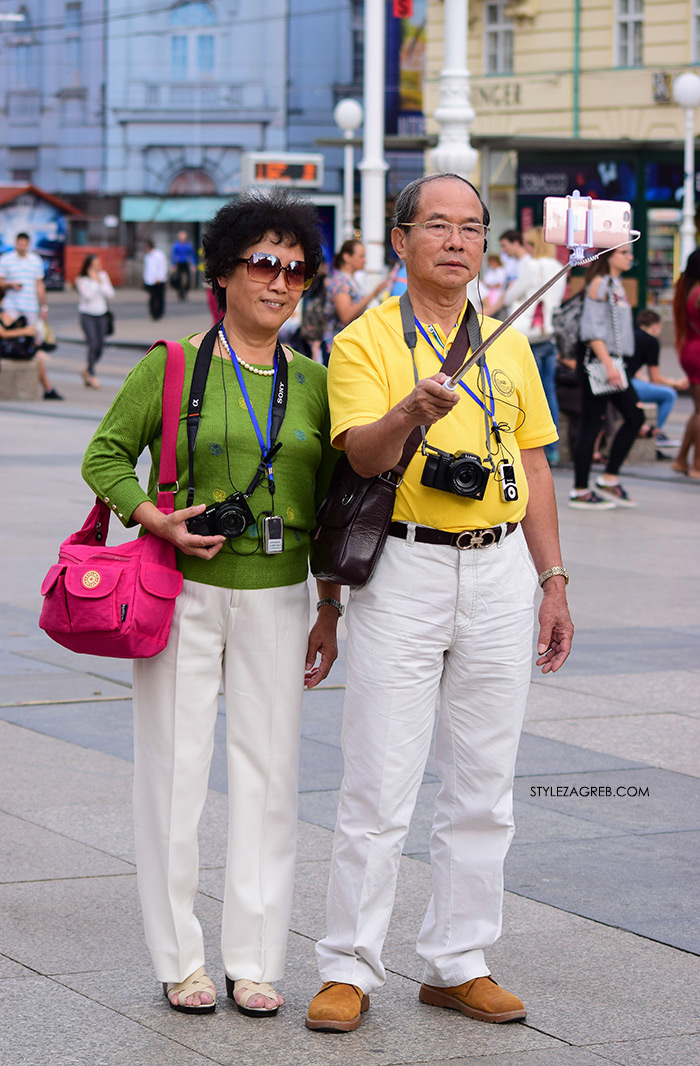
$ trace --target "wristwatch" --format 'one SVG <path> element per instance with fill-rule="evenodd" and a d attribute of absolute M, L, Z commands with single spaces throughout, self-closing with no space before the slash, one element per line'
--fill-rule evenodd
<path fill-rule="evenodd" d="M 317 603 L 317 610 L 319 610 L 322 606 L 327 605 L 333 606 L 338 612 L 339 617 L 342 617 L 345 609 L 341 602 L 333 598 L 328 597 L 320 599 Z"/>
<path fill-rule="evenodd" d="M 567 570 L 562 566 L 554 566 L 545 570 L 538 575 L 538 582 L 541 588 L 548 579 L 554 576 L 563 576 L 565 581 L 565 588 L 569 582 L 569 575 Z"/>

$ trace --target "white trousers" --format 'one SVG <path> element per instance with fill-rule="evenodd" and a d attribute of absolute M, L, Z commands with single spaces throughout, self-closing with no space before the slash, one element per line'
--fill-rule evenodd
<path fill-rule="evenodd" d="M 416 946 L 425 963 L 424 982 L 448 987 L 489 973 L 482 952 L 500 936 L 504 859 L 513 834 L 512 793 L 515 760 L 526 704 L 532 661 L 533 601 L 537 577 L 520 528 L 497 546 L 467 551 L 389 539 L 369 585 L 352 592 L 347 613 L 347 685 L 343 721 L 344 776 L 334 843 L 327 907 L 327 936 L 316 946 L 322 980 L 355 984 L 368 994 L 386 981 L 381 953 L 391 915 L 400 858 L 428 755 L 438 703 L 434 761 L 440 782 L 430 840 L 432 896 Z"/>
<path fill-rule="evenodd" d="M 137 875 L 147 942 L 159 981 L 179 982 L 204 963 L 203 932 L 193 910 L 199 882 L 198 825 L 207 794 L 220 682 L 224 678 L 228 780 L 228 844 L 221 941 L 225 971 L 231 978 L 273 982 L 283 975 L 292 901 L 295 855 L 301 706 L 308 632 L 309 604 L 307 583 L 261 590 L 233 590 L 186 581 L 176 606 L 168 647 L 155 658 L 134 661 L 134 799 Z"/>

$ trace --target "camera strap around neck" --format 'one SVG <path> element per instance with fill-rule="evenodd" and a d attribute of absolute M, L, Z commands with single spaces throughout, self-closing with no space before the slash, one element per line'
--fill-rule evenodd
<path fill-rule="evenodd" d="M 203 398 L 219 328 L 218 322 L 204 337 L 198 349 L 189 395 L 187 415 L 187 430 L 189 473 L 187 507 L 192 506 L 194 499 L 194 455 L 201 417 Z M 288 386 L 288 361 L 278 341 L 277 348 L 277 372 L 274 377 L 269 420 L 268 418 L 269 447 L 262 457 L 253 479 L 243 495 L 248 496 L 254 491 L 271 459 L 281 445 L 276 447 L 278 436 L 286 413 Z"/>
<path fill-rule="evenodd" d="M 470 301 L 466 308 L 456 335 L 441 367 L 443 373 L 450 375 L 461 365 L 469 349 L 476 351 L 481 344 L 481 332 L 477 314 Z M 414 369 L 414 376 L 417 382 L 418 378 L 415 354 L 418 336 L 415 317 L 407 289 L 401 296 L 399 302 L 405 343 L 410 351 Z M 393 469 L 401 478 L 421 441 L 425 439 L 425 426 L 417 426 L 406 440 L 401 458 Z"/>

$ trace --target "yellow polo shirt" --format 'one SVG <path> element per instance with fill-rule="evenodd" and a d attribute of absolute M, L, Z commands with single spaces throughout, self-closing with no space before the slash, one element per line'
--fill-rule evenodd
<path fill-rule="evenodd" d="M 519 499 L 504 503 L 498 481 L 490 475 L 483 500 L 474 500 L 420 484 L 425 459 L 418 448 L 410 463 L 396 497 L 394 520 L 414 522 L 453 532 L 481 528 L 522 520 L 526 510 L 528 489 L 519 451 L 542 446 L 558 440 L 532 351 L 524 335 L 511 327 L 486 352 L 497 421 L 503 442 L 501 450 L 491 434 L 495 466 L 503 460 L 514 464 Z M 329 363 L 328 388 L 331 417 L 331 438 L 333 442 L 348 429 L 377 421 L 414 389 L 414 372 L 410 352 L 404 341 L 398 297 L 394 297 L 356 319 L 335 338 Z M 484 410 L 458 385 L 459 402 L 449 414 L 427 430 L 428 443 L 447 452 L 465 451 L 477 455 L 483 462 L 487 455 Z M 428 378 L 441 370 L 440 358 L 419 332 L 415 354 L 419 378 Z M 478 367 L 474 366 L 462 380 L 479 397 Z M 501 323 L 487 317 L 481 322 L 482 334 L 486 339 Z M 458 323 L 447 337 L 435 326 L 440 341 L 449 348 L 457 332 Z M 485 404 L 490 407 L 488 392 Z"/>

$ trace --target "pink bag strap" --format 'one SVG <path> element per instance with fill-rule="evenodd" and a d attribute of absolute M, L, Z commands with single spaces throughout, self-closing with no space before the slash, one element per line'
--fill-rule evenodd
<path fill-rule="evenodd" d="M 166 344 L 167 356 L 163 396 L 162 438 L 157 506 L 165 515 L 174 511 L 174 495 L 178 488 L 176 444 L 180 416 L 185 364 L 183 348 L 178 342 L 159 341 L 155 344 Z M 111 515 L 110 507 L 97 495 L 93 508 L 81 529 L 67 538 L 64 544 L 105 544 Z M 163 485 L 174 486 L 168 491 L 160 490 Z"/>
<path fill-rule="evenodd" d="M 162 344 L 166 346 L 167 353 L 163 395 L 162 438 L 159 470 L 157 507 L 165 513 L 171 513 L 174 509 L 174 495 L 179 487 L 177 476 L 177 437 L 180 417 L 185 363 L 183 347 L 178 343 L 159 339 L 152 347 Z M 175 486 L 171 489 L 165 490 L 165 485 Z"/>

